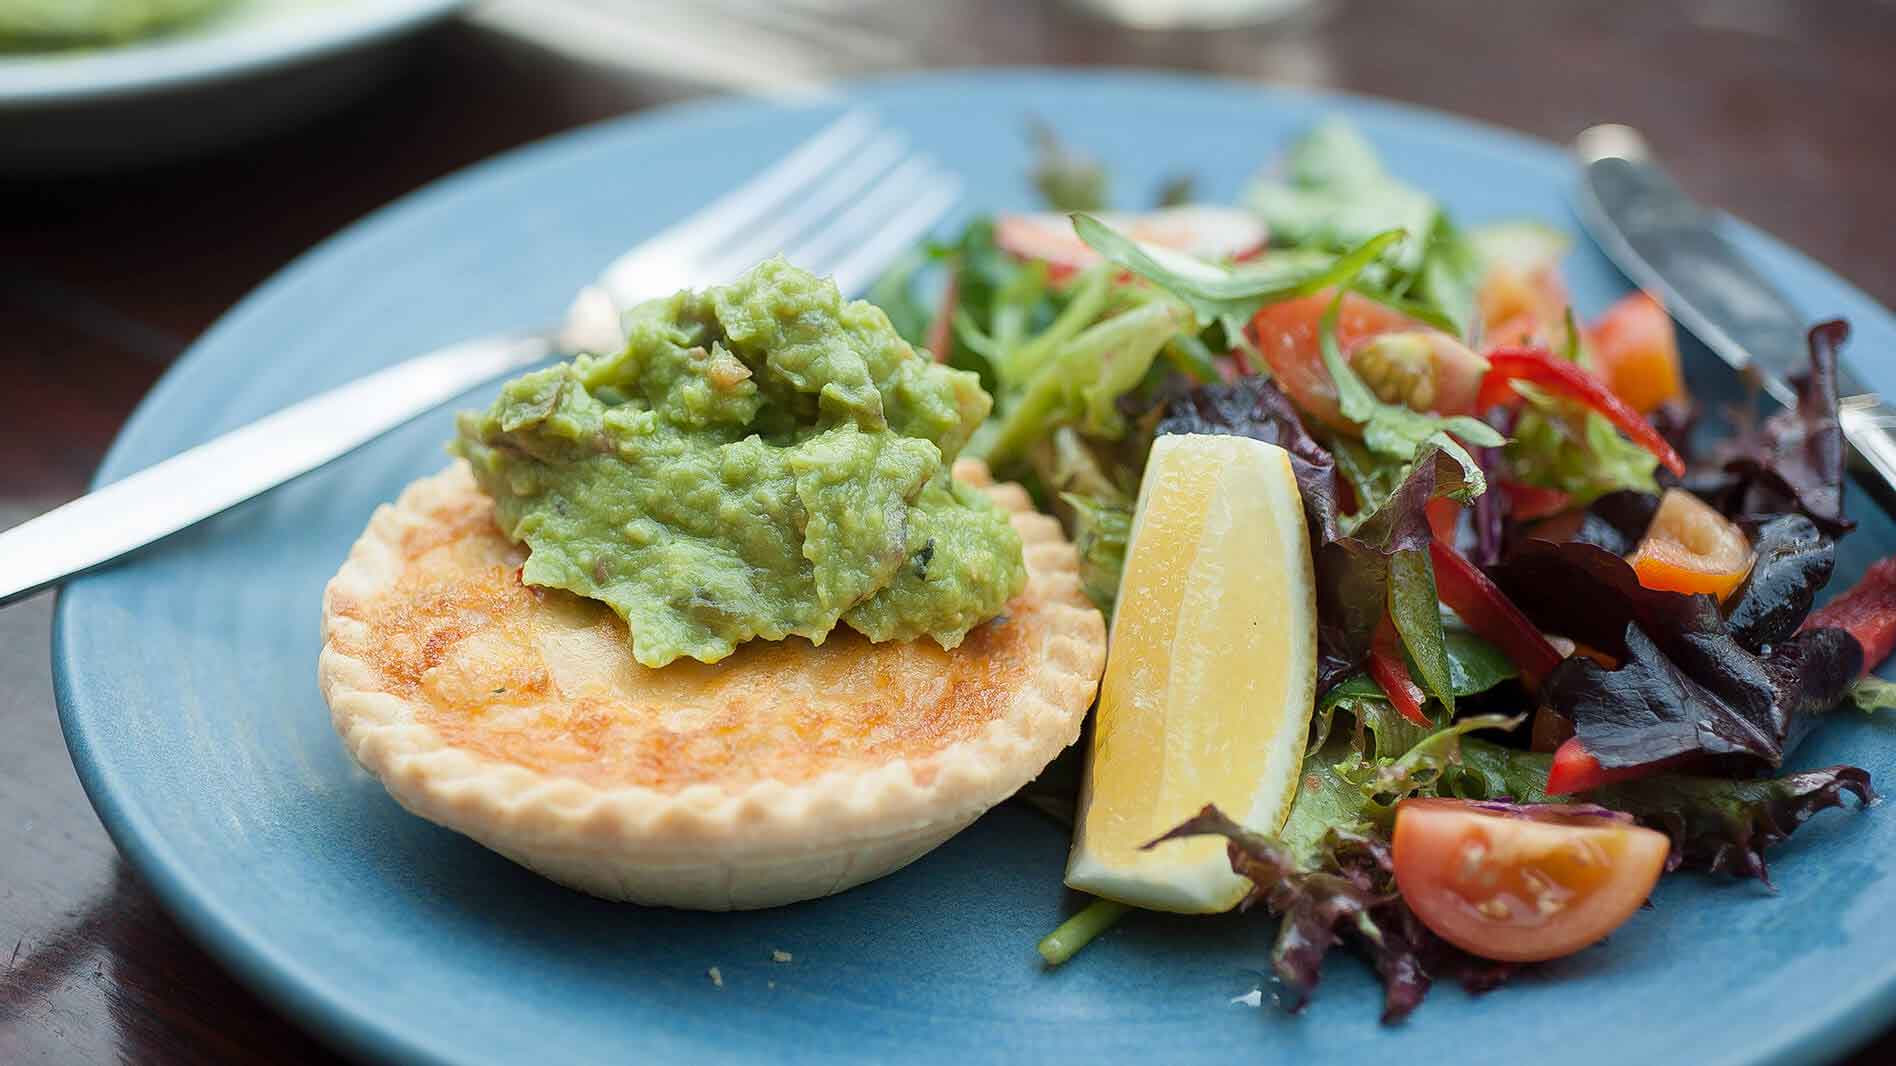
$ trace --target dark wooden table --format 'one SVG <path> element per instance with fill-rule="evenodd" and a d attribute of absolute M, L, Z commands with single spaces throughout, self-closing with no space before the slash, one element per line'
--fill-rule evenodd
<path fill-rule="evenodd" d="M 1302 23 L 1247 31 L 1165 34 L 1116 28 L 1057 4 L 988 0 L 862 15 L 902 49 L 863 49 L 833 69 L 993 63 L 1103 64 L 1184 67 L 1270 81 L 1334 87 L 1414 101 L 1560 140 L 1597 120 L 1625 120 L 1647 129 L 1688 187 L 1812 253 L 1887 305 L 1896 305 L 1889 184 L 1896 171 L 1896 5 L 1884 0 L 1683 0 L 1679 3 L 1446 0 L 1436 3 L 1340 2 Z M 692 86 L 574 60 L 466 22 L 431 31 L 397 80 L 345 111 L 219 157 L 142 173 L 0 184 L 0 528 L 79 494 L 121 420 L 172 359 L 241 296 L 311 244 L 372 209 L 465 164 L 557 130 L 664 102 Z M 180 932 L 111 846 L 77 785 L 58 731 L 47 665 L 51 596 L 0 611 L 0 1018 L 0 1064 L 333 1062 L 330 1054 L 239 986 Z M 1863 1065 L 1896 1061 L 1896 1033 L 1850 1060 Z"/>

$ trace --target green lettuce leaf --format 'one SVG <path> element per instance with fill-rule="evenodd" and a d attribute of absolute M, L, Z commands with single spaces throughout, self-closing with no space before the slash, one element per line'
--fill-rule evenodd
<path fill-rule="evenodd" d="M 1347 122 L 1333 119 L 1319 124 L 1290 147 L 1285 156 L 1285 181 L 1265 180 L 1254 183 L 1244 194 L 1244 203 L 1264 219 L 1275 243 L 1334 251 L 1360 244 L 1373 235 L 1393 228 L 1424 235 L 1432 229 L 1440 211 L 1435 199 L 1388 175 L 1372 146 Z M 1414 244 L 1394 257 L 1391 266 L 1407 274 L 1420 268 L 1426 249 Z"/>
<path fill-rule="evenodd" d="M 1500 433 L 1483 421 L 1469 416 L 1444 416 L 1415 411 L 1404 405 L 1384 402 L 1366 385 L 1343 357 L 1336 339 L 1336 327 L 1341 305 L 1340 296 L 1329 305 L 1319 323 L 1319 343 L 1324 363 L 1335 384 L 1341 415 L 1362 427 L 1364 444 L 1372 452 L 1403 462 L 1411 461 L 1427 444 L 1439 447 L 1463 466 L 1468 487 L 1464 503 L 1485 492 L 1485 481 L 1479 466 L 1455 437 L 1478 447 L 1498 447 L 1507 443 Z"/>
<path fill-rule="evenodd" d="M 1575 506 L 1583 506 L 1613 491 L 1628 490 L 1651 494 L 1659 492 L 1655 476 L 1658 460 L 1648 451 L 1624 437 L 1601 415 L 1574 402 L 1548 395 L 1518 382 L 1515 387 L 1527 400 L 1504 454 L 1517 481 L 1569 493 Z"/>
<path fill-rule="evenodd" d="M 1131 504 L 1120 500 L 1069 493 L 1062 493 L 1061 499 L 1072 511 L 1073 517 L 1069 527 L 1079 557 L 1082 587 L 1107 620 L 1111 620 L 1124 567 L 1133 513 Z"/>
<path fill-rule="evenodd" d="M 1035 159 L 1029 178 L 1050 209 L 1062 212 L 1105 210 L 1108 202 L 1108 175 L 1101 162 L 1068 148 L 1046 122 L 1035 120 L 1029 125 L 1029 135 L 1034 147 Z"/>
<path fill-rule="evenodd" d="M 997 414 L 980 428 L 966 453 L 984 458 L 998 471 L 1019 463 L 1032 447 L 1062 426 L 1072 426 L 1090 436 L 1116 440 L 1126 429 L 1125 418 L 1118 409 L 1117 398 L 1141 384 L 1162 349 L 1176 333 L 1191 326 L 1191 312 L 1182 305 L 1169 299 L 1154 299 L 1137 308 L 1097 321 L 1050 348 L 1023 386 L 997 395 Z"/>
<path fill-rule="evenodd" d="M 1347 122 L 1332 119 L 1318 125 L 1292 145 L 1286 154 L 1283 177 L 1256 181 L 1245 193 L 1245 204 L 1266 221 L 1274 246 L 1340 252 L 1386 230 L 1400 229 L 1418 238 L 1398 249 L 1365 276 L 1366 289 L 1421 320 L 1467 339 L 1475 322 L 1475 299 L 1482 272 L 1480 258 L 1472 244 L 1449 220 L 1435 199 L 1388 174 L 1372 146 Z"/>
<path fill-rule="evenodd" d="M 1851 704 L 1858 709 L 1867 712 L 1890 710 L 1896 710 L 1896 683 L 1871 675 L 1860 680 L 1851 690 L 1848 697 Z"/>
<path fill-rule="evenodd" d="M 1511 716 L 1494 714 L 1469 716 L 1427 733 L 1399 755 L 1369 754 L 1356 750 L 1335 767 L 1338 775 L 1358 788 L 1365 799 L 1364 816 L 1383 825 L 1392 824 L 1397 803 L 1416 794 L 1432 793 L 1443 776 L 1462 764 L 1462 739 L 1468 734 L 1483 729 L 1512 730 L 1525 721 L 1526 715 Z"/>
<path fill-rule="evenodd" d="M 1346 284 L 1403 240 L 1400 229 L 1376 233 L 1339 255 L 1310 252 L 1270 253 L 1239 266 L 1225 267 L 1176 251 L 1134 241 L 1093 217 L 1082 214 L 1073 217 L 1076 234 L 1110 262 L 1151 281 L 1189 306 L 1202 324 L 1220 323 L 1228 338 L 1240 338 L 1251 317 L 1264 306 Z"/>

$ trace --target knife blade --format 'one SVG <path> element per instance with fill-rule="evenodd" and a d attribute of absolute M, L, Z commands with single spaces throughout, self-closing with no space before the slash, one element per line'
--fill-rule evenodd
<path fill-rule="evenodd" d="M 1582 223 L 1603 251 L 1633 283 L 1657 295 L 1673 317 L 1731 367 L 1753 371 L 1768 394 L 1787 407 L 1797 400 L 1790 379 L 1806 366 L 1808 318 L 1721 233 L 1719 215 L 1692 200 L 1655 161 L 1637 130 L 1611 123 L 1586 129 L 1573 143 L 1582 170 L 1575 204 Z M 1853 451 L 1858 478 L 1886 509 L 1896 509 L 1896 413 L 1846 365 L 1838 365 L 1839 421 Z"/>

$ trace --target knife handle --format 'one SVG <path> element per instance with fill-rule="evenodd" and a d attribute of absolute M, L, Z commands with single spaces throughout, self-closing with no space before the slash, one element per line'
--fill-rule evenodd
<path fill-rule="evenodd" d="M 1852 446 L 1851 467 L 1861 485 L 1886 510 L 1896 514 L 1896 432 L 1896 410 L 1873 394 L 1844 397 L 1839 404 L 1839 420 L 1844 436 Z"/>

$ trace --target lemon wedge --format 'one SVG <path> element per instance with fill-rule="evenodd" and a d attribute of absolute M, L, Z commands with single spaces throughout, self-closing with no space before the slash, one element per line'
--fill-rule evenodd
<path fill-rule="evenodd" d="M 1167 434 L 1153 444 L 1137 504 L 1110 638 L 1076 835 L 1066 875 L 1068 886 L 1139 907 L 1185 913 L 1216 913 L 1237 905 L 1251 885 L 1230 870 L 1223 839 L 1207 837 L 1168 842 L 1148 852 L 1139 848 L 1211 803 L 1254 830 L 1272 834 L 1281 828 L 1294 798 L 1314 700 L 1316 657 L 1316 602 L 1311 549 L 1300 495 L 1285 450 L 1247 437 Z"/>

